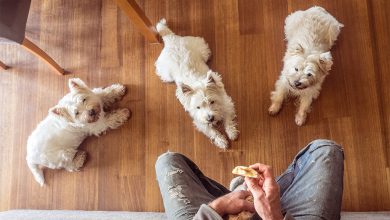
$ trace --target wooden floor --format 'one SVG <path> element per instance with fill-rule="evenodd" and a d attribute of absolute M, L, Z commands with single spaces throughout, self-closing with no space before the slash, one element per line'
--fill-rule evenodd
<path fill-rule="evenodd" d="M 33 0 L 27 27 L 27 37 L 40 46 L 69 71 L 70 75 L 58 76 L 44 63 L 38 60 L 18 45 L 0 45 L 0 60 L 13 68 L 0 71 L 0 210 L 15 209 L 61 209 L 162 211 L 163 207 L 155 177 L 154 163 L 158 155 L 169 150 L 183 153 L 193 159 L 207 175 L 227 185 L 232 177 L 231 170 L 235 165 L 245 165 L 260 161 L 273 166 L 278 175 L 283 171 L 301 147 L 315 138 L 330 138 L 342 144 L 345 149 L 345 186 L 342 209 L 353 211 L 390 210 L 390 85 L 390 18 L 387 13 L 390 9 L 390 0 L 301 1 L 287 0 L 195 0 L 191 1 L 175 0 L 146 0 L 138 2 L 154 24 L 164 16 L 174 32 L 183 35 L 195 35 L 204 37 L 209 44 L 213 54 L 210 63 L 212 69 L 221 73 L 227 91 L 235 101 L 241 135 L 239 140 L 226 152 L 217 149 L 206 137 L 195 130 L 189 117 L 175 98 L 175 85 L 163 84 L 154 72 L 154 63 L 163 45 L 148 44 L 111 0 L 63 0 L 44 1 Z M 122 127 L 98 138 L 90 137 L 80 146 L 89 152 L 89 161 L 80 173 L 48 170 L 45 175 L 48 185 L 42 188 L 35 182 L 25 163 L 26 140 L 37 124 L 67 91 L 67 79 L 79 76 L 92 87 L 104 86 L 114 83 L 123 83 L 128 87 L 128 93 L 120 105 L 131 109 L 133 113 L 131 120 Z M 283 28 L 285 16 L 294 11 L 307 8 L 314 5 L 323 6 L 341 22 L 345 25 L 333 50 L 334 66 L 324 85 L 319 99 L 315 102 L 307 124 L 298 128 L 294 123 L 294 104 L 289 102 L 277 117 L 268 117 L 269 95 L 281 69 L 285 47 Z"/>

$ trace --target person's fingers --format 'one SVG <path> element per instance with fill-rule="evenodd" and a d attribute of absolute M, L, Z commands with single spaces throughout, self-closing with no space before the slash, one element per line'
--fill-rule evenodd
<path fill-rule="evenodd" d="M 280 188 L 278 184 L 277 185 L 276 181 L 271 182 L 271 180 L 268 184 L 268 182 L 264 183 L 264 188 L 263 186 L 264 192 L 265 192 L 267 196 L 271 196 L 276 194 L 280 194 Z"/>
<path fill-rule="evenodd" d="M 262 188 L 258 183 L 258 180 L 256 179 L 246 177 L 245 180 L 245 181 L 247 185 L 249 190 L 250 190 L 254 197 L 260 197 L 264 196 L 264 192 Z"/>
<path fill-rule="evenodd" d="M 266 167 L 264 166 L 268 166 L 267 165 L 259 163 L 256 163 L 249 166 L 251 168 L 261 170 L 259 169 Z"/>
<path fill-rule="evenodd" d="M 258 163 L 254 164 L 249 166 L 249 167 L 256 170 L 257 171 L 265 177 L 263 178 L 273 178 L 273 174 L 272 167 L 264 164 Z"/>
<path fill-rule="evenodd" d="M 248 201 L 244 200 L 241 201 L 243 201 L 242 206 L 242 210 L 252 212 L 252 213 L 256 212 L 254 205 L 255 204 Z"/>
<path fill-rule="evenodd" d="M 266 172 L 268 173 L 272 173 L 272 168 L 271 166 L 259 163 L 255 163 L 257 164 L 250 165 L 249 167 L 256 170 L 261 172 L 262 173 Z"/>
<path fill-rule="evenodd" d="M 268 188 L 278 186 L 276 182 L 273 178 L 269 178 L 265 179 L 262 186 L 265 188 Z"/>
<path fill-rule="evenodd" d="M 247 177 L 245 177 L 245 182 L 248 188 L 249 188 L 257 190 L 261 189 L 261 187 L 258 182 L 258 179 Z"/>
<path fill-rule="evenodd" d="M 249 196 L 253 194 L 249 191 L 243 190 L 239 190 L 241 191 L 237 191 L 238 198 L 243 199 L 247 198 Z"/>
<path fill-rule="evenodd" d="M 260 187 L 262 187 L 264 184 L 265 179 L 261 176 L 257 179 L 257 181 Z"/>

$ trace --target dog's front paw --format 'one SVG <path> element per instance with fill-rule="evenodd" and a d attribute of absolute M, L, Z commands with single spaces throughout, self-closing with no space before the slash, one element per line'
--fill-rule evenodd
<path fill-rule="evenodd" d="M 298 112 L 295 116 L 295 121 L 298 126 L 302 126 L 306 121 L 307 115 L 306 113 L 301 114 L 299 113 Z"/>
<path fill-rule="evenodd" d="M 118 101 L 125 95 L 126 91 L 126 87 L 124 85 L 118 84 L 114 84 L 110 86 L 110 93 L 112 93 L 113 97 L 116 100 L 114 101 Z"/>
<path fill-rule="evenodd" d="M 120 115 L 121 118 L 125 121 L 127 121 L 129 118 L 131 114 L 130 110 L 126 108 L 122 108 L 124 109 L 121 109 L 118 111 Z"/>
<path fill-rule="evenodd" d="M 116 119 L 118 123 L 122 124 L 128 120 L 131 114 L 131 111 L 129 109 L 125 108 L 121 109 L 120 109 L 116 111 L 115 116 Z"/>
<path fill-rule="evenodd" d="M 280 109 L 281 109 L 281 105 L 279 104 L 274 103 L 269 107 L 268 111 L 269 115 L 273 116 L 279 113 Z"/>
<path fill-rule="evenodd" d="M 67 170 L 72 172 L 75 171 L 79 171 L 82 166 L 84 165 L 87 155 L 86 151 L 78 151 L 75 156 L 72 162 L 73 163 L 71 169 L 69 169 Z"/>
<path fill-rule="evenodd" d="M 233 141 L 237 140 L 238 136 L 239 136 L 239 132 L 235 126 L 229 126 L 226 128 L 226 132 L 227 134 L 229 139 Z"/>
<path fill-rule="evenodd" d="M 131 116 L 131 112 L 129 109 L 125 108 L 117 110 L 116 110 L 108 114 L 107 123 L 109 124 L 107 124 L 109 128 L 114 129 L 125 123 L 129 118 Z"/>
<path fill-rule="evenodd" d="M 219 147 L 219 148 L 226 149 L 228 148 L 228 140 L 226 139 L 227 138 L 221 135 L 220 135 L 216 137 L 215 137 L 213 141 L 213 143 Z"/>

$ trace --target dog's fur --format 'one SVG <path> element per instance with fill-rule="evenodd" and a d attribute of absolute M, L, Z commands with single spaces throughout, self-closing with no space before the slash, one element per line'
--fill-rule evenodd
<path fill-rule="evenodd" d="M 290 95 L 298 98 L 299 103 L 299 107 L 295 117 L 296 124 L 300 126 L 305 123 L 312 101 L 316 99 L 319 95 L 323 81 L 328 74 L 333 64 L 330 50 L 337 38 L 343 25 L 340 23 L 324 9 L 320 7 L 313 7 L 305 11 L 297 11 L 288 16 L 285 21 L 285 32 L 287 43 L 287 49 L 284 59 L 284 66 L 279 79 L 276 83 L 275 90 L 271 94 L 271 99 L 272 103 L 269 109 L 269 113 L 273 115 L 277 114 L 280 110 L 285 99 Z"/>
<path fill-rule="evenodd" d="M 188 36 L 183 37 L 176 35 L 167 27 L 165 19 L 162 19 L 156 26 L 157 30 L 162 37 L 165 46 L 156 62 L 156 72 L 160 77 L 163 82 L 175 82 L 177 86 L 176 95 L 186 111 L 190 114 L 196 127 L 213 141 L 219 147 L 223 149 L 227 148 L 229 142 L 223 133 L 216 128 L 220 125 L 223 125 L 224 130 L 230 140 L 236 140 L 239 133 L 235 119 L 236 117 L 234 106 L 231 97 L 227 95 L 221 78 L 219 74 L 210 70 L 206 63 L 211 53 L 208 45 L 203 38 Z"/>
<path fill-rule="evenodd" d="M 124 96 L 126 89 L 123 85 L 117 84 L 112 85 L 106 88 L 96 88 L 92 90 L 87 87 L 83 81 L 77 78 L 69 79 L 69 84 L 70 92 L 60 100 L 58 104 L 49 110 L 48 116 L 41 122 L 28 138 L 27 145 L 27 154 L 26 159 L 28 165 L 36 180 L 42 187 L 45 182 L 42 167 L 46 167 L 52 169 L 59 169 L 63 168 L 69 171 L 78 171 L 83 165 L 86 158 L 86 152 L 76 150 L 87 136 L 94 135 L 98 136 L 108 129 L 115 129 L 124 123 L 130 117 L 130 111 L 125 108 L 111 111 L 107 113 L 103 110 L 108 108 L 114 103 L 119 100 Z"/>

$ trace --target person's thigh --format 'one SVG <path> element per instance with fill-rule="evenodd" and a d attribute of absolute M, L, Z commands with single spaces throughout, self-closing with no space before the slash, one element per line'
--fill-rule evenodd
<path fill-rule="evenodd" d="M 310 219 L 340 219 L 341 204 L 343 189 L 343 179 L 344 157 L 342 148 L 334 142 L 327 140 L 317 140 L 310 143 L 306 148 L 299 152 L 292 164 L 288 168 L 284 174 L 276 179 L 281 189 L 281 203 L 284 214 L 287 211 L 297 219 L 303 220 Z"/>
<path fill-rule="evenodd" d="M 202 204 L 206 204 L 213 200 L 217 197 L 223 195 L 225 188 L 214 181 L 205 177 L 193 162 L 181 154 L 168 152 L 159 157 L 156 163 L 156 173 L 158 182 L 162 196 L 165 209 L 168 219 L 192 219 Z"/>

